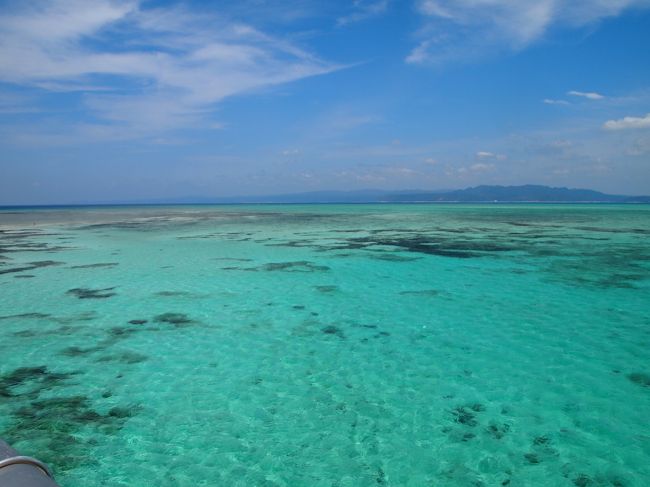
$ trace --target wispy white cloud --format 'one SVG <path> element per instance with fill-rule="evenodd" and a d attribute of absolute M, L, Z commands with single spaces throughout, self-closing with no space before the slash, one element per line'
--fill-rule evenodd
<path fill-rule="evenodd" d="M 479 159 L 489 159 L 504 160 L 508 157 L 502 154 L 497 154 L 492 152 L 486 151 L 478 151 L 475 156 Z"/>
<path fill-rule="evenodd" d="M 35 113 L 41 111 L 36 107 L 36 102 L 33 98 L 28 96 L 10 93 L 0 93 L 0 114 L 12 114 Z"/>
<path fill-rule="evenodd" d="M 586 98 L 592 100 L 600 100 L 605 98 L 605 96 L 595 92 L 584 92 L 572 90 L 572 91 L 567 92 L 567 95 Z"/>
<path fill-rule="evenodd" d="M 388 10 L 389 0 L 354 0 L 350 13 L 340 17 L 337 20 L 337 25 L 342 26 L 357 22 L 363 21 L 376 16 L 383 14 Z"/>
<path fill-rule="evenodd" d="M 649 113 L 643 117 L 636 117 L 628 116 L 621 119 L 615 120 L 610 120 L 604 123 L 603 128 L 610 130 L 642 129 L 646 128 L 650 128 L 650 113 Z"/>
<path fill-rule="evenodd" d="M 476 163 L 469 166 L 461 166 L 455 169 L 449 168 L 447 170 L 447 175 L 450 176 L 458 175 L 461 176 L 465 176 L 475 174 L 480 174 L 494 170 L 496 166 L 490 163 Z"/>
<path fill-rule="evenodd" d="M 567 105 L 571 104 L 567 101 L 565 100 L 549 99 L 547 98 L 542 100 L 543 103 L 551 105 Z"/>
<path fill-rule="evenodd" d="M 418 34 L 419 41 L 406 58 L 407 63 L 441 63 L 475 58 L 491 51 L 507 50 L 518 51 L 541 39 L 553 26 L 578 27 L 593 23 L 608 17 L 616 16 L 628 8 L 650 6 L 650 0 L 459 0 L 418 0 L 417 9 L 426 18 L 426 24 Z"/>
<path fill-rule="evenodd" d="M 382 117 L 374 113 L 367 112 L 364 107 L 355 107 L 352 103 L 347 103 L 329 107 L 324 111 L 313 118 L 307 123 L 301 124 L 300 131 L 303 135 L 305 141 L 315 142 L 325 140 L 331 141 L 363 131 L 377 125 L 381 125 L 383 121 Z"/>
<path fill-rule="evenodd" d="M 642 156 L 650 153 L 650 136 L 646 137 L 637 138 L 628 149 L 626 153 L 631 156 Z"/>
<path fill-rule="evenodd" d="M 199 15 L 181 7 L 150 9 L 134 0 L 53 0 L 24 3 L 7 10 L 0 19 L 0 81 L 20 86 L 33 86 L 48 91 L 83 91 L 86 106 L 99 123 L 126 128 L 121 132 L 132 136 L 193 124 L 209 123 L 209 114 L 217 103 L 228 97 L 330 72 L 339 68 L 284 40 L 270 36 L 250 26 L 226 18 Z"/>
<path fill-rule="evenodd" d="M 475 172 L 479 172 L 493 170 L 495 167 L 495 165 L 490 163 L 477 163 L 470 166 L 470 170 L 474 171 Z"/>

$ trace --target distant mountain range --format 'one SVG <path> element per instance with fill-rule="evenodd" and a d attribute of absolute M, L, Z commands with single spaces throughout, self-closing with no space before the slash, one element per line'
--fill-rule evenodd
<path fill-rule="evenodd" d="M 574 203 L 650 203 L 650 196 L 631 196 L 607 194 L 592 190 L 536 185 L 508 186 L 488 186 L 485 185 L 458 190 L 430 191 L 398 191 L 376 190 L 346 191 L 323 191 L 261 196 L 222 197 L 218 198 L 201 197 L 147 201 L 150 204 L 212 204 L 277 203 L 307 204 L 314 203 L 404 203 L 428 202 L 451 203 L 484 203 L 488 202 L 503 203 L 513 202 Z"/>

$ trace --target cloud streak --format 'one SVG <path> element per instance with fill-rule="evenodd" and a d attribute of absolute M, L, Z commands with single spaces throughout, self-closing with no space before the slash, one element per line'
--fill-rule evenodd
<path fill-rule="evenodd" d="M 389 0 L 355 0 L 353 3 L 352 10 L 349 14 L 342 16 L 337 19 L 337 26 L 344 26 L 369 19 L 385 13 L 388 9 L 389 4 Z"/>
<path fill-rule="evenodd" d="M 576 28 L 597 22 L 608 17 L 617 16 L 627 9 L 636 7 L 642 8 L 650 6 L 650 1 L 646 0 L 486 0 L 418 0 L 417 9 L 426 21 L 418 35 L 419 41 L 406 58 L 406 63 L 421 64 L 435 64 L 476 58 L 490 52 L 507 51 L 519 51 L 541 39 L 554 27 Z"/>
<path fill-rule="evenodd" d="M 581 97 L 586 98 L 590 100 L 600 100 L 605 98 L 605 96 L 595 92 L 587 92 L 575 91 L 573 90 L 566 93 L 570 96 Z"/>
<path fill-rule="evenodd" d="M 136 1 L 102 0 L 54 0 L 28 3 L 5 13 L 0 21 L 0 81 L 15 85 L 36 87 L 48 91 L 83 91 L 85 106 L 94 119 L 91 123 L 123 127 L 122 133 L 138 136 L 145 133 L 205 123 L 217 103 L 229 97 L 331 72 L 341 67 L 322 60 L 292 44 L 259 31 L 251 26 L 222 17 L 199 15 L 180 7 L 148 9 Z"/>
<path fill-rule="evenodd" d="M 548 98 L 541 101 L 545 104 L 554 105 L 567 105 L 571 104 L 567 101 L 563 100 L 549 99 Z"/>

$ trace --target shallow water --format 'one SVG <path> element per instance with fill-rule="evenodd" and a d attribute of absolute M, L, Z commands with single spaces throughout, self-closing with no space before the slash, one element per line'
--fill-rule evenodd
<path fill-rule="evenodd" d="M 23 452 L 49 462 L 63 487 L 100 486 L 495 486 L 650 486 L 650 206 L 468 205 L 312 205 L 308 206 L 139 207 L 0 210 L 0 435 Z"/>

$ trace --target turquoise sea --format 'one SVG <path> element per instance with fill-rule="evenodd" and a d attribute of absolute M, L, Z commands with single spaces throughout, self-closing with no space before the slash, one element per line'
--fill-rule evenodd
<path fill-rule="evenodd" d="M 210 206 L 7 209 L 0 211 L 0 436 L 23 452 L 48 462 L 62 487 L 135 486 L 357 487 L 384 486 L 650 486 L 650 206 L 578 205 L 310 205 L 306 206 Z"/>

